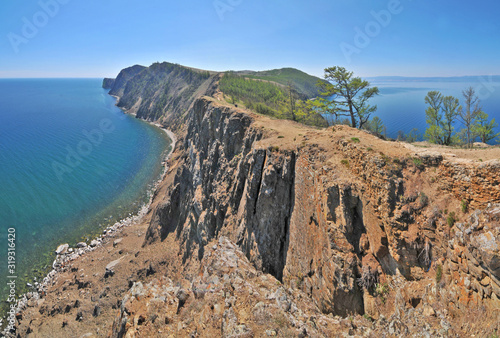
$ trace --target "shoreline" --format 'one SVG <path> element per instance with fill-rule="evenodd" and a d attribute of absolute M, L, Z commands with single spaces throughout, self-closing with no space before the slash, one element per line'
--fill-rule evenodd
<path fill-rule="evenodd" d="M 10 305 L 9 309 L 14 309 L 14 311 L 9 310 L 4 316 L 0 317 L 0 336 L 6 336 L 11 335 L 10 331 L 9 320 L 11 317 L 16 318 L 27 308 L 29 302 L 37 301 L 46 294 L 48 287 L 53 284 L 64 266 L 68 263 L 82 257 L 86 254 L 95 250 L 107 242 L 126 227 L 139 224 L 148 213 L 158 190 L 168 171 L 168 161 L 175 150 L 177 139 L 176 135 L 170 130 L 158 123 L 142 120 L 143 121 L 158 128 L 167 134 L 171 141 L 170 149 L 161 161 L 163 169 L 159 179 L 155 182 L 153 188 L 148 192 L 149 200 L 138 210 L 136 215 L 132 215 L 123 219 L 119 220 L 103 229 L 101 234 L 88 240 L 89 243 L 83 242 L 78 242 L 75 247 L 71 247 L 66 243 L 58 245 L 54 250 L 56 257 L 52 264 L 52 268 L 40 282 L 36 281 L 33 284 L 27 283 L 27 286 L 33 290 L 20 295 L 16 302 Z M 124 114 L 133 115 L 124 110 L 119 107 Z M 110 95 L 118 100 L 118 96 Z M 4 323 L 8 324 L 3 328 Z"/>

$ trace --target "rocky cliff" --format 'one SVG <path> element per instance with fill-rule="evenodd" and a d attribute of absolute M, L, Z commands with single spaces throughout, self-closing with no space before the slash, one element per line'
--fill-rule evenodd
<path fill-rule="evenodd" d="M 438 278 L 447 297 L 464 293 L 477 304 L 492 308 L 498 307 L 498 279 L 496 232 L 478 236 L 493 250 L 487 254 L 475 253 L 479 258 L 463 264 L 471 264 L 477 273 L 468 273 L 467 286 L 462 285 L 465 274 L 457 280 L 451 280 L 449 270 L 457 267 L 449 263 L 460 258 L 455 254 L 465 249 L 450 250 L 465 243 L 453 242 L 451 233 L 460 234 L 461 222 L 451 228 L 447 216 L 440 208 L 458 208 L 460 200 L 449 194 L 443 203 L 442 190 L 434 191 L 437 166 L 441 175 L 447 166 L 442 163 L 442 156 L 415 155 L 408 152 L 402 152 L 388 142 L 374 141 L 372 136 L 361 132 L 362 138 L 370 145 L 379 143 L 383 152 L 351 140 L 348 136 L 360 133 L 344 126 L 331 129 L 325 134 L 317 132 L 310 137 L 294 132 L 294 142 L 288 142 L 283 149 L 277 146 L 281 130 L 269 129 L 251 114 L 223 105 L 211 98 L 203 98 L 195 102 L 190 115 L 178 171 L 164 203 L 156 209 L 146 235 L 145 245 L 172 236 L 180 242 L 183 261 L 187 264 L 204 259 L 206 244 L 224 235 L 238 246 L 256 269 L 272 275 L 287 287 L 305 292 L 323 313 L 344 316 L 354 313 L 365 314 L 377 319 L 382 314 L 389 315 L 395 308 L 384 303 L 388 293 L 415 308 L 421 305 L 420 312 L 437 306 L 427 299 L 420 304 L 426 293 L 401 295 L 412 281 L 424 281 L 421 285 L 428 285 Z M 489 186 L 496 176 L 494 169 L 489 176 L 486 172 L 476 185 L 467 188 L 471 200 L 495 202 L 499 200 Z M 454 175 L 444 175 L 447 181 L 455 185 Z M 476 239 L 473 251 L 483 247 Z M 484 284 L 496 286 L 482 290 Z M 483 170 L 484 165 L 476 166 L 474 170 Z M 464 298 L 454 298 L 458 304 Z"/>
<path fill-rule="evenodd" d="M 162 123 L 175 128 L 185 119 L 189 108 L 195 99 L 204 94 L 213 94 L 213 82 L 218 75 L 205 71 L 197 70 L 165 62 L 153 64 L 149 67 L 135 66 L 122 70 L 114 82 L 109 94 L 120 97 L 116 105 L 139 118 Z"/>
<path fill-rule="evenodd" d="M 53 282 L 41 304 L 38 299 L 21 317 L 20 329 L 42 336 L 60 332 L 86 332 L 85 317 L 114 337 L 165 336 L 219 336 L 233 337 L 274 336 L 323 337 L 336 335 L 445 336 L 494 335 L 500 330 L 500 199 L 498 195 L 496 161 L 466 162 L 422 149 L 409 149 L 405 144 L 381 140 L 370 134 L 344 126 L 316 129 L 288 121 L 272 119 L 232 105 L 219 98 L 217 87 L 218 75 L 169 64 L 159 64 L 149 69 L 135 68 L 133 77 L 128 70 L 116 78 L 113 90 L 121 93 L 119 105 L 143 118 L 164 123 L 175 131 L 179 140 L 169 164 L 169 170 L 143 223 L 125 233 L 126 247 L 115 240 L 105 243 L 100 255 L 87 256 L 87 262 L 62 260 L 60 279 Z M 63 325 L 55 331 L 52 320 Z M 74 298 L 83 296 L 77 307 Z"/>
<path fill-rule="evenodd" d="M 299 127 L 275 123 L 276 128 L 269 128 L 269 120 L 206 96 L 195 100 L 186 119 L 186 127 L 176 174 L 165 200 L 154 212 L 145 240 L 145 245 L 173 236 L 179 243 L 184 265 L 197 264 L 204 259 L 207 244 L 223 236 L 235 243 L 257 270 L 270 274 L 290 289 L 298 289 L 308 295 L 321 312 L 344 316 L 355 313 L 379 317 L 385 306 L 380 303 L 380 293 L 392 291 L 396 294 L 402 290 L 376 290 L 398 278 L 408 281 L 423 280 L 455 267 L 448 264 L 452 234 L 460 223 L 451 228 L 446 213 L 457 207 L 464 197 L 473 208 L 500 201 L 496 193 L 496 172 L 491 164 L 467 165 L 442 160 L 442 156 L 415 155 L 392 149 L 397 147 L 364 133 L 351 139 L 358 131 L 340 127 L 304 137 Z M 493 289 L 498 287 L 497 267 L 498 251 L 489 252 L 489 264 L 479 264 L 483 259 L 472 261 L 477 273 L 469 278 L 474 280 L 475 289 L 468 289 L 491 306 L 498 306 L 498 294 L 477 287 L 486 276 Z M 434 190 L 435 174 L 443 177 L 441 189 Z M 450 191 L 444 202 L 440 193 Z M 488 239 L 495 241 L 495 233 L 490 232 Z M 379 150 L 366 146 L 379 143 Z M 466 177 L 457 180 L 457 174 Z M 360 138 L 366 142 L 353 142 Z"/>
<path fill-rule="evenodd" d="M 115 79 L 108 78 L 104 78 L 103 80 L 102 87 L 105 89 L 111 89 L 114 85 Z"/>

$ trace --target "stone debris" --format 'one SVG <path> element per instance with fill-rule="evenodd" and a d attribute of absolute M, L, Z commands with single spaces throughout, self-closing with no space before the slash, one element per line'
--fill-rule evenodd
<path fill-rule="evenodd" d="M 68 250 L 69 248 L 69 244 L 62 244 L 60 245 L 59 245 L 55 251 L 56 254 L 59 255 L 65 254 Z"/>

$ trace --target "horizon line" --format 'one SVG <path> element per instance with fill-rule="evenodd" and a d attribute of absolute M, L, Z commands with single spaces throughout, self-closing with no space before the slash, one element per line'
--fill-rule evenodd
<path fill-rule="evenodd" d="M 475 77 L 499 77 L 500 74 L 491 74 L 487 75 L 483 74 L 476 75 L 465 75 L 443 76 L 426 76 L 388 75 L 361 76 L 360 77 L 369 79 L 372 78 L 389 78 L 406 79 L 410 78 L 415 79 L 419 79 L 440 78 L 447 79 Z M 114 77 L 100 76 L 94 76 L 90 77 L 86 76 L 61 76 L 49 77 L 45 76 L 39 77 L 34 76 L 8 77 L 0 77 L 1 80 L 30 79 L 101 79 L 108 78 L 115 79 L 118 74 Z M 228 71 L 215 71 L 213 72 L 223 73 Z M 249 70 L 239 70 L 242 71 L 251 71 Z M 284 68 L 290 68 L 289 66 Z M 319 76 L 315 77 L 323 78 Z"/>

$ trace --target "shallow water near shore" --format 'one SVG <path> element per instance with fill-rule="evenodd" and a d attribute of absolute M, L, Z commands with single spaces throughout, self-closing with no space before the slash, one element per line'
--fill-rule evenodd
<path fill-rule="evenodd" d="M 171 141 L 163 130 L 124 114 L 115 105 L 115 100 L 101 87 L 101 79 L 0 79 L 0 217 L 0 297 L 2 308 L 6 308 L 10 288 L 7 282 L 15 280 L 15 293 L 20 294 L 30 290 L 25 284 L 40 278 L 50 270 L 56 246 L 62 243 L 73 245 L 80 241 L 85 241 L 101 232 L 103 228 L 135 213 L 148 201 L 151 190 L 163 171 L 163 160 L 169 149 Z M 9 256 L 16 258 L 9 262 Z"/>

